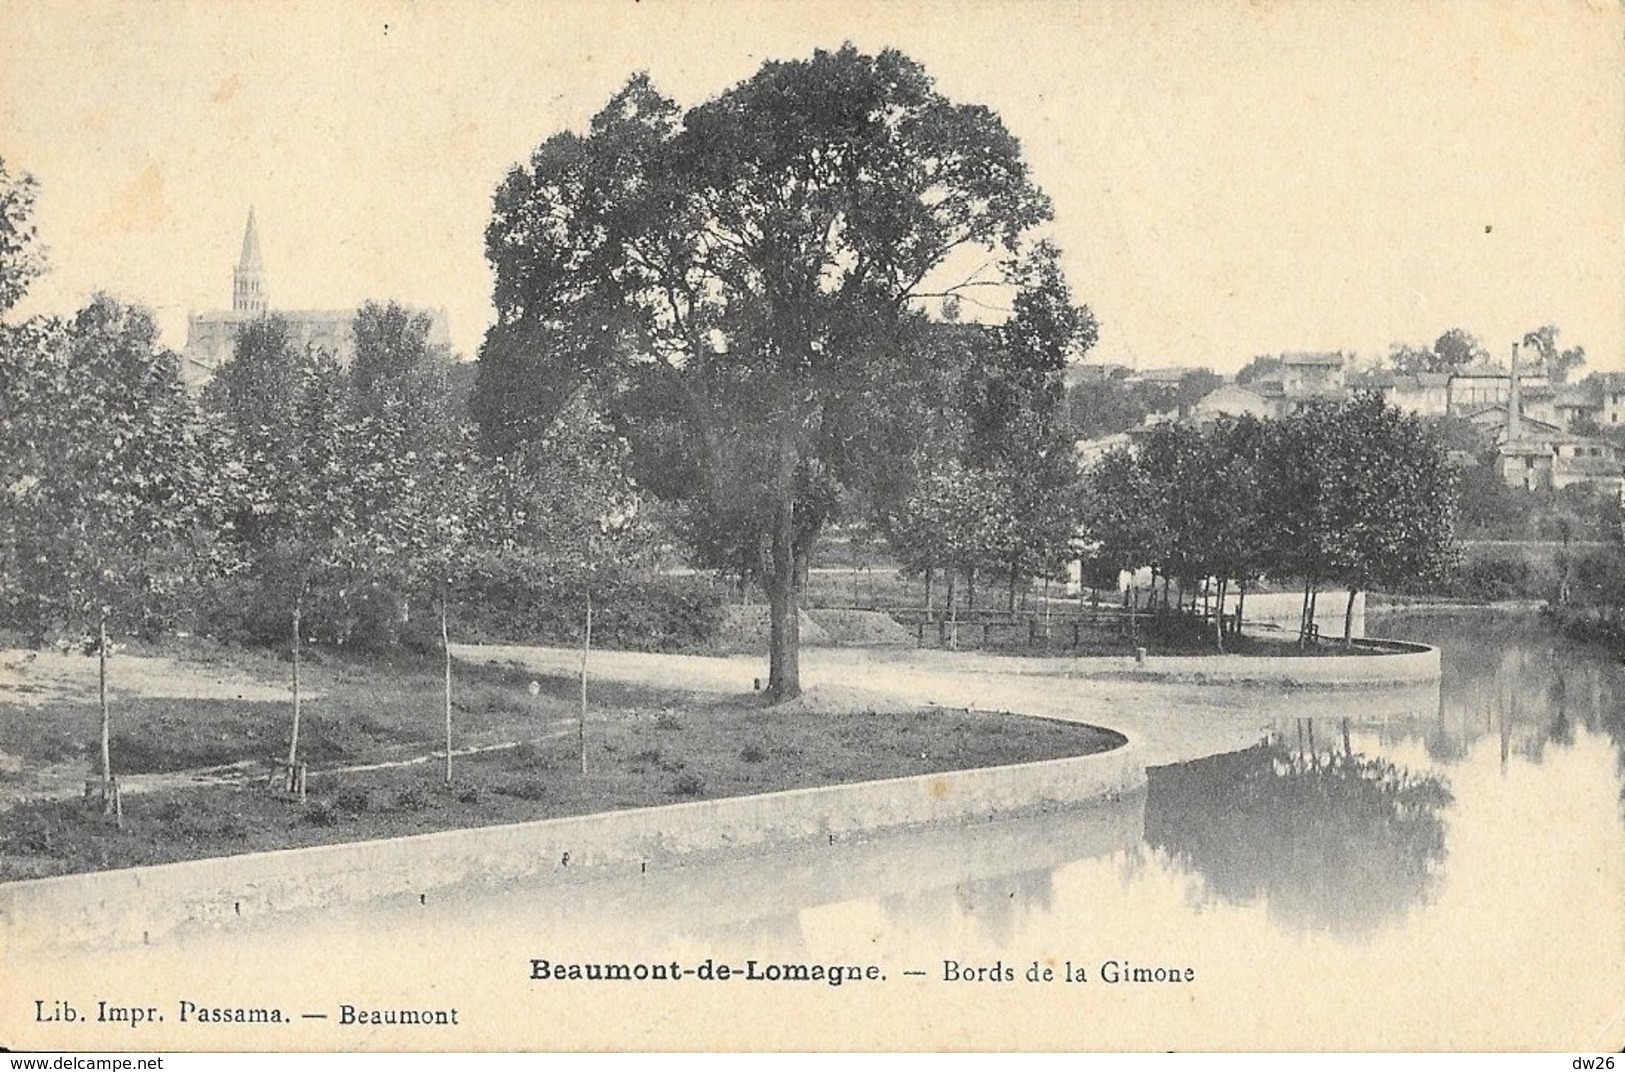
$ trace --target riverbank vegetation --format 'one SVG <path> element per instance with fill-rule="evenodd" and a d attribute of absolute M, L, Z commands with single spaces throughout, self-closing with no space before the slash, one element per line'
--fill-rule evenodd
<path fill-rule="evenodd" d="M 1330 582 L 1347 588 L 1343 638 L 1350 640 L 1355 596 L 1362 591 L 1446 576 L 1454 561 L 1455 477 L 1426 425 L 1367 394 L 1348 402 L 1311 404 L 1301 412 L 1279 420 L 1221 420 L 1201 427 L 1169 423 L 1154 429 L 1137 449 L 1109 452 L 1090 472 L 1083 529 L 1091 557 L 1110 571 L 1151 569 L 1154 606 L 1169 610 L 1171 588 L 1176 582 L 1191 614 L 1205 614 L 1197 599 L 1224 607 L 1229 585 L 1237 585 L 1236 623 L 1244 616 L 1247 585 L 1267 575 L 1302 577 L 1303 597 L 1300 632 L 1306 639 L 1315 619 L 1317 593 Z M 1227 615 L 1211 615 L 1216 643 L 1223 648 Z"/>

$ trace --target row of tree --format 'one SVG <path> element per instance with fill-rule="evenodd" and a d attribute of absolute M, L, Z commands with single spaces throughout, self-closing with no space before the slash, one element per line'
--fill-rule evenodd
<path fill-rule="evenodd" d="M 1318 403 L 1282 420 L 1221 420 L 1205 427 L 1169 423 L 1154 429 L 1136 449 L 1108 453 L 1090 472 L 1083 529 L 1091 554 L 1113 570 L 1152 569 L 1154 578 L 1177 583 L 1184 593 L 1197 593 L 1211 580 L 1222 608 L 1232 582 L 1244 602 L 1247 585 L 1265 576 L 1302 578 L 1304 594 L 1301 630 L 1305 635 L 1314 621 L 1317 591 L 1330 582 L 1348 587 L 1344 638 L 1349 636 L 1355 595 L 1374 586 L 1403 585 L 1442 574 L 1452 563 L 1456 479 L 1428 425 L 1368 394 L 1342 403 Z M 1223 646 L 1222 616 L 1215 616 L 1215 638 Z"/>
<path fill-rule="evenodd" d="M 100 295 L 68 322 L 41 317 L 0 328 L 0 615 L 41 638 L 58 629 L 87 635 L 105 674 L 110 632 L 157 633 L 183 622 L 195 626 L 211 603 L 229 603 L 248 631 L 292 650 L 294 700 L 286 764 L 296 769 L 300 723 L 300 651 L 309 640 L 352 641 L 364 615 L 386 630 L 438 615 L 439 647 L 447 651 L 447 606 L 485 573 L 566 576 L 589 593 L 591 572 L 627 560 L 634 498 L 621 470 L 616 442 L 581 398 L 562 409 L 538 440 L 501 454 L 486 451 L 449 401 L 450 358 L 427 343 L 428 321 L 393 304 L 364 304 L 354 321 L 355 353 L 347 369 L 330 353 L 295 346 L 286 322 L 273 315 L 243 326 L 229 360 L 197 399 L 181 383 L 176 355 L 162 347 L 150 313 Z M 101 738 L 104 785 L 111 780 L 109 713 L 103 690 Z M 446 658 L 447 778 L 450 774 L 450 659 Z"/>

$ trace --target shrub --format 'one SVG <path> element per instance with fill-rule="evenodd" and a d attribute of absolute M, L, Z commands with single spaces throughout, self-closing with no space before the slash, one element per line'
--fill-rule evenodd
<path fill-rule="evenodd" d="M 703 779 L 693 772 L 688 772 L 679 776 L 674 782 L 671 790 L 674 795 L 682 797 L 698 797 L 703 795 L 705 787 Z"/>
<path fill-rule="evenodd" d="M 553 759 L 537 743 L 528 741 L 520 743 L 508 751 L 507 765 L 512 768 L 536 768 L 547 769 L 553 767 Z"/>
<path fill-rule="evenodd" d="M 430 801 L 426 793 L 420 787 L 408 787 L 401 790 L 396 796 L 396 806 L 402 810 L 411 811 L 419 811 L 429 806 Z"/>
<path fill-rule="evenodd" d="M 335 805 L 339 810 L 352 815 L 357 815 L 368 812 L 371 802 L 369 791 L 359 789 L 346 791 L 339 794 L 335 801 Z"/>
<path fill-rule="evenodd" d="M 549 789 L 546 783 L 539 779 L 529 778 L 496 786 L 495 791 L 501 794 L 528 801 L 538 801 L 545 800 L 549 795 Z"/>
<path fill-rule="evenodd" d="M 321 827 L 330 827 L 338 824 L 339 818 L 336 808 L 325 801 L 315 800 L 310 802 L 304 814 L 304 821 L 311 825 Z"/>
<path fill-rule="evenodd" d="M 750 744 L 740 751 L 740 759 L 747 763 L 760 763 L 765 761 L 768 757 L 766 752 L 760 747 L 754 744 Z"/>
<path fill-rule="evenodd" d="M 488 555 L 472 565 L 458 584 L 451 608 L 455 632 L 484 639 L 577 646 L 583 641 L 587 588 L 583 580 L 553 575 L 544 563 Z M 620 570 L 597 576 L 591 585 L 594 645 L 626 650 L 655 651 L 695 650 L 713 642 L 721 623 L 722 596 L 704 578 L 675 578 Z"/>
<path fill-rule="evenodd" d="M 358 581 L 329 584 L 314 590 L 302 610 L 302 632 L 309 641 L 376 652 L 400 646 L 409 621 L 404 597 L 387 586 Z M 290 639 L 292 606 L 286 594 L 267 587 L 251 576 L 216 580 L 201 591 L 198 602 L 197 631 L 224 642 L 253 646 L 285 647 Z"/>

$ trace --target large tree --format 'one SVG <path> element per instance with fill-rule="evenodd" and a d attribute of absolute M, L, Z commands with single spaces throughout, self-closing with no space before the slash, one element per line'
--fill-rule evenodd
<path fill-rule="evenodd" d="M 868 414 L 895 386 L 899 322 L 916 298 L 948 289 L 933 281 L 950 256 L 967 247 L 1016 251 L 1026 230 L 1049 216 L 1049 202 L 1030 182 L 1016 142 L 991 110 L 946 100 L 919 65 L 892 49 L 868 56 L 849 46 L 799 61 L 766 63 L 754 77 L 683 113 L 638 75 L 597 115 L 587 136 L 561 134 L 545 142 L 498 190 L 487 250 L 495 268 L 500 347 L 489 348 L 491 375 L 478 390 L 487 427 L 513 429 L 523 417 L 493 403 L 516 366 L 623 384 L 655 384 L 674 405 L 673 435 L 660 441 L 696 479 L 687 496 L 708 504 L 755 503 L 767 546 L 771 620 L 770 695 L 783 700 L 800 692 L 797 605 L 806 558 L 844 483 L 857 479 L 854 446 L 869 434 Z"/>
<path fill-rule="evenodd" d="M 1571 373 L 1585 364 L 1586 354 L 1582 345 L 1560 350 L 1557 340 L 1560 328 L 1551 324 L 1546 324 L 1525 334 L 1522 340 L 1523 345 L 1531 347 L 1540 358 L 1541 366 L 1552 384 L 1565 384 Z"/>
<path fill-rule="evenodd" d="M 1452 373 L 1488 361 L 1490 355 L 1478 338 L 1463 329 L 1451 328 L 1440 335 L 1430 347 L 1420 347 L 1406 343 L 1393 343 L 1386 360 L 1389 366 L 1399 373 L 1410 375 L 1426 373 Z"/>

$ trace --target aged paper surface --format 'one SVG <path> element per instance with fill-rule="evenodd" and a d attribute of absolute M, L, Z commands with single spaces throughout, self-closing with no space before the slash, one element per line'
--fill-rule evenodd
<path fill-rule="evenodd" d="M 0 152 L 42 181 L 39 223 L 54 264 L 25 311 L 69 312 L 102 285 L 153 305 L 178 348 L 187 310 L 220 307 L 247 205 L 258 210 L 277 306 L 324 309 L 389 295 L 448 311 L 452 345 L 471 359 L 491 314 L 480 236 L 501 174 L 551 134 L 583 125 L 635 70 L 687 106 L 746 78 L 765 60 L 803 58 L 816 48 L 895 46 L 923 63 L 953 100 L 986 103 L 1006 120 L 1052 199 L 1074 291 L 1103 321 L 1099 359 L 1143 367 L 1202 364 L 1232 374 L 1251 354 L 1317 346 L 1371 352 L 1463 322 L 1497 343 L 1550 320 L 1587 347 L 1592 371 L 1624 369 L 1621 12 L 1614 4 L 989 3 L 394 4 L 0 3 Z M 238 921 L 231 918 L 142 942 L 139 926 L 99 948 L 37 946 L 15 916 L 0 985 L 0 1046 L 48 1050 L 1167 1049 L 1532 1049 L 1617 1051 L 1625 1039 L 1625 863 L 1618 741 L 1584 728 L 1509 765 L 1506 733 L 1496 762 L 1489 699 L 1387 709 L 1341 692 L 1306 707 L 1240 690 L 1219 701 L 1232 714 L 1258 707 L 1250 730 L 1355 719 L 1357 743 L 1419 770 L 1438 763 L 1473 822 L 1444 826 L 1450 857 L 1439 882 L 1414 884 L 1410 860 L 1349 861 L 1286 832 L 1276 853 L 1204 872 L 1143 792 L 1059 814 L 839 840 L 783 852 L 549 875 L 536 881 Z M 1117 689 L 1098 694 L 1100 724 L 1138 725 L 1168 694 Z M 681 977 L 600 983 L 552 976 L 590 963 Z M 1522 671 L 1508 663 L 1481 679 L 1516 706 Z M 1579 673 L 1595 705 L 1621 698 L 1601 670 Z M 373 1011 L 427 1013 L 427 1025 L 367 1023 Z M 1251 831 L 1244 822 L 1212 831 L 1214 856 Z M 1331 888 L 1292 878 L 1301 863 L 1340 875 Z M 894 671 L 878 665 L 855 670 L 859 682 L 885 687 Z M 232 1023 L 236 1011 L 275 1010 L 281 1023 Z"/>

